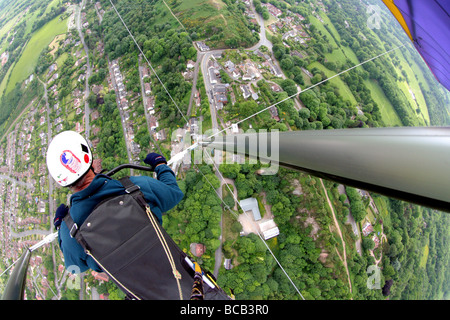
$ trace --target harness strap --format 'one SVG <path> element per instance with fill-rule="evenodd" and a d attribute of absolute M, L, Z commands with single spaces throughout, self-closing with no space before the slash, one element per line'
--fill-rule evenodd
<path fill-rule="evenodd" d="M 84 239 L 81 234 L 78 233 L 78 229 L 79 229 L 78 225 L 74 222 L 70 214 L 70 208 L 69 211 L 63 219 L 63 220 L 66 224 L 69 230 L 69 234 L 71 238 L 75 238 L 78 242 L 84 249 L 85 251 L 90 249 L 87 244 L 87 243 Z"/>
<path fill-rule="evenodd" d="M 180 272 L 176 269 L 176 265 L 169 246 L 161 229 L 160 224 L 157 220 L 155 215 L 151 211 L 150 207 L 145 200 L 143 193 L 140 191 L 140 187 L 131 182 L 128 176 L 119 180 L 125 189 L 125 192 L 131 195 L 142 207 L 145 211 L 159 239 L 171 266 L 173 275 L 177 283 L 180 298 L 182 301 L 183 297 L 180 283 L 181 277 Z M 75 238 L 85 251 L 89 255 L 104 269 L 105 269 L 95 257 L 93 256 L 87 243 L 79 231 L 79 227 L 72 218 L 69 211 L 63 220 L 66 224 L 69 230 L 70 237 Z"/>
<path fill-rule="evenodd" d="M 194 281 L 193 288 L 192 288 L 190 300 L 203 300 L 203 284 L 202 271 L 200 267 L 197 262 L 194 262 L 195 270 Z"/>
<path fill-rule="evenodd" d="M 142 207 L 145 210 L 148 205 L 146 201 L 145 200 L 144 196 L 140 190 L 139 186 L 134 184 L 129 178 L 130 177 L 124 177 L 120 179 L 119 180 L 119 181 L 123 186 L 125 188 L 125 192 L 131 195 Z"/>

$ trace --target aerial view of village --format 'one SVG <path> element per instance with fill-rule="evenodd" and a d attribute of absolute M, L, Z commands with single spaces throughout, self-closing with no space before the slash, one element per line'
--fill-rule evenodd
<path fill-rule="evenodd" d="M 143 160 L 150 151 L 162 154 L 169 160 L 204 138 L 219 131 L 226 136 L 262 129 L 283 131 L 415 126 L 450 126 L 450 94 L 436 82 L 426 65 L 410 44 L 356 68 L 351 68 L 409 40 L 380 0 L 279 0 L 275 1 L 251 0 L 140 1 L 122 0 L 7 0 L 0 3 L 0 292 L 4 291 L 15 263 L 27 249 L 57 231 L 52 222 L 59 204 L 70 204 L 71 191 L 57 185 L 48 172 L 46 161 L 47 146 L 56 134 L 68 130 L 80 133 L 91 143 L 96 174 L 126 163 L 143 165 Z M 180 248 L 213 274 L 221 287 L 233 293 L 237 300 L 381 300 L 450 299 L 450 216 L 443 212 L 283 168 L 272 174 L 261 174 L 266 168 L 243 157 L 199 148 L 202 160 L 194 162 L 194 151 L 170 163 L 184 196 L 183 200 L 164 216 L 163 226 Z M 33 252 L 27 274 L 24 298 L 28 300 L 122 300 L 126 297 L 106 273 L 91 271 L 77 273 L 66 267 L 57 239 Z M 381 11 L 379 24 L 371 28 L 366 21 L 373 16 L 371 7 Z M 154 174 L 127 169 L 116 176 Z"/>

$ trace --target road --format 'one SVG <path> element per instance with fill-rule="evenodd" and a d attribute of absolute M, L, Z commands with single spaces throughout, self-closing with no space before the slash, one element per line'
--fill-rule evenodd
<path fill-rule="evenodd" d="M 12 177 L 7 175 L 0 174 L 0 180 L 8 180 L 12 183 L 13 187 L 14 188 L 15 188 L 15 184 L 17 184 L 24 187 L 29 188 L 33 188 L 33 185 L 30 183 L 25 182 Z"/>
<path fill-rule="evenodd" d="M 89 50 L 84 40 L 84 36 L 81 27 L 81 9 L 84 7 L 86 0 L 83 0 L 79 7 L 77 7 L 76 21 L 76 25 L 78 32 L 80 38 L 86 55 L 87 68 L 86 72 L 85 85 L 85 91 L 84 95 L 85 105 L 85 135 L 89 140 L 90 134 L 90 110 L 88 101 L 89 93 L 89 79 L 91 75 L 91 68 L 89 58 Z"/>
<path fill-rule="evenodd" d="M 271 53 L 272 51 L 273 46 L 271 42 L 267 39 L 265 29 L 264 20 L 260 14 L 256 12 L 254 7 L 252 3 L 252 10 L 255 15 L 257 19 L 256 19 L 260 27 L 260 41 L 254 46 L 247 49 L 248 50 L 255 50 L 262 46 L 263 45 L 268 48 Z M 296 109 L 299 110 L 304 107 L 303 104 L 297 96 L 297 97 L 293 99 L 295 104 Z M 283 80 L 284 79 L 288 79 L 287 78 L 282 71 L 282 70 L 277 60 L 273 58 L 273 62 L 277 67 L 281 71 Z M 299 92 L 301 92 L 301 88 L 297 85 L 297 88 Z"/>
<path fill-rule="evenodd" d="M 212 93 L 213 85 L 210 80 L 208 69 L 208 62 L 212 55 L 217 54 L 222 54 L 225 50 L 211 50 L 213 51 L 202 52 L 198 52 L 197 59 L 197 63 L 200 67 L 202 72 L 206 91 L 210 105 L 211 120 L 213 133 L 215 133 L 219 131 L 216 108 L 213 102 L 213 95 Z M 270 53 L 272 50 L 272 43 L 266 38 L 264 22 L 261 16 L 255 10 L 252 3 L 252 9 L 256 16 L 260 27 L 260 39 L 257 44 L 247 49 L 248 50 L 255 50 L 263 45 L 270 49 Z M 217 277 L 222 260 L 222 235 L 220 235 L 221 244 L 215 253 L 215 262 L 214 275 Z M 214 155 L 216 164 L 218 161 L 221 157 L 221 152 L 216 151 Z M 221 185 L 217 191 L 221 199 L 222 197 L 222 188 Z M 221 179 L 220 173 L 215 170 L 215 173 L 219 180 L 223 182 Z M 191 94 L 191 101 L 193 97 Z M 222 220 L 221 222 L 221 229 L 222 227 Z"/>
<path fill-rule="evenodd" d="M 220 240 L 220 245 L 218 249 L 216 249 L 215 256 L 215 264 L 214 271 L 213 273 L 217 280 L 218 277 L 219 271 L 219 270 L 221 266 L 222 258 L 222 232 L 219 238 Z M 227 184 L 231 184 L 233 188 L 234 196 L 235 199 L 238 199 L 237 194 L 237 189 L 235 186 L 234 180 L 227 178 L 223 178 L 221 181 L 220 187 L 216 190 L 218 194 L 218 195 L 222 200 L 222 193 L 223 185 Z M 221 217 L 220 226 L 221 230 L 222 230 L 223 220 L 223 214 Z M 237 207 L 238 205 L 239 204 L 235 203 L 235 207 L 229 209 L 232 210 L 237 211 Z M 218 176 L 219 180 L 223 177 Z"/>
<path fill-rule="evenodd" d="M 94 6 L 99 20 L 99 24 L 101 25 L 103 18 L 98 10 L 97 6 L 95 4 Z"/>
<path fill-rule="evenodd" d="M 142 74 L 143 76 L 142 69 L 142 64 L 141 66 L 142 60 L 142 56 L 140 55 L 139 54 L 138 63 L 139 76 L 141 88 L 141 95 L 144 108 L 144 111 L 147 124 L 148 134 L 149 134 L 153 149 L 157 148 L 160 154 L 162 154 L 159 144 L 154 141 L 153 135 L 150 133 L 152 132 L 149 120 L 149 113 L 147 109 L 148 107 L 145 102 L 145 97 L 146 97 L 143 79 Z"/>
<path fill-rule="evenodd" d="M 263 45 L 268 48 L 271 53 L 273 47 L 272 43 L 267 39 L 266 35 L 264 21 L 261 15 L 255 11 L 255 8 L 252 2 L 252 10 L 255 15 L 257 19 L 256 19 L 260 27 L 260 41 L 254 46 L 247 49 L 248 50 L 255 50 L 262 46 Z"/>
<path fill-rule="evenodd" d="M 213 98 L 212 92 L 213 86 L 211 83 L 207 66 L 208 62 L 212 55 L 217 54 L 221 54 L 226 50 L 214 50 L 210 51 L 204 52 L 199 52 L 197 61 L 201 65 L 201 69 L 203 76 L 206 91 L 210 104 L 211 117 L 213 133 L 219 130 L 215 105 L 211 102 Z M 252 9 L 256 16 L 260 27 L 260 38 L 259 42 L 255 45 L 245 50 L 255 50 L 263 45 L 267 47 L 272 53 L 272 44 L 266 37 L 264 22 L 260 14 L 256 13 L 253 4 Z"/>
<path fill-rule="evenodd" d="M 51 112 L 50 107 L 48 101 L 48 97 L 47 86 L 45 82 L 43 82 L 38 76 L 38 79 L 44 87 L 44 97 L 47 114 L 47 140 L 49 145 L 53 137 L 52 129 L 52 125 L 50 119 L 50 114 Z M 49 172 L 48 174 L 49 188 L 48 192 L 49 198 L 48 204 L 49 202 L 49 216 L 52 220 L 53 214 L 55 211 L 55 201 L 53 197 L 54 183 L 54 181 Z M 51 226 L 50 232 L 53 232 L 53 224 L 50 224 Z"/>
<path fill-rule="evenodd" d="M 47 125 L 48 127 L 47 129 L 48 145 L 51 141 L 53 136 L 52 130 L 52 126 L 50 120 L 50 116 L 51 110 L 48 101 L 48 96 L 46 83 L 41 81 L 38 77 L 38 80 L 43 84 L 44 88 L 44 97 L 47 113 Z M 53 199 L 54 181 L 49 172 L 48 174 L 49 189 L 48 192 L 49 197 L 48 199 L 49 207 L 48 216 L 49 214 L 49 219 L 53 220 L 53 216 L 55 211 L 55 207 L 56 205 L 54 197 Z M 56 259 L 55 247 L 58 247 L 56 250 L 59 250 L 59 245 L 53 244 L 51 245 L 53 266 L 53 272 L 55 279 L 57 279 L 58 273 Z M 61 284 L 58 284 L 55 280 L 55 284 L 57 292 L 56 296 L 61 298 Z M 50 229 L 46 235 L 54 232 L 54 228 L 53 223 L 50 223 Z M 42 230 L 38 230 L 36 234 L 41 234 Z M 19 234 L 15 234 L 16 236 Z"/>
<path fill-rule="evenodd" d="M 213 54 L 222 54 L 224 50 L 212 50 L 214 51 L 203 52 L 199 53 L 201 69 L 203 76 L 206 91 L 210 105 L 210 109 L 212 125 L 213 132 L 217 131 L 219 127 L 218 126 L 216 110 L 215 104 L 211 103 L 213 101 L 213 97 L 212 93 L 213 85 L 210 81 L 210 79 L 207 64 L 208 66 L 208 62 Z"/>
<path fill-rule="evenodd" d="M 200 66 L 203 59 L 203 54 L 202 56 L 200 52 L 197 52 L 197 59 L 194 68 L 194 74 L 192 87 L 191 94 L 189 102 L 188 110 L 186 116 L 187 119 L 189 119 L 191 112 L 192 107 L 197 84 L 199 70 L 199 66 Z"/>
<path fill-rule="evenodd" d="M 343 255 L 341 256 L 337 248 L 336 249 L 338 255 L 342 261 L 346 270 L 347 276 L 348 276 L 349 288 L 351 294 L 352 292 L 352 286 L 349 273 L 346 256 L 346 244 L 343 238 L 342 233 L 334 212 L 334 209 L 330 200 L 322 179 L 319 179 L 321 183 L 324 192 L 329 206 L 331 210 L 334 222 L 339 235 L 340 236 L 343 250 Z"/>
<path fill-rule="evenodd" d="M 203 77 L 204 83 L 210 106 L 210 110 L 213 134 L 219 131 L 219 127 L 216 109 L 213 98 L 213 85 L 210 80 L 208 69 L 208 62 L 212 55 L 217 54 L 222 54 L 224 50 L 219 49 L 205 52 L 198 51 L 197 56 L 196 68 L 194 71 L 194 81 L 193 88 L 195 88 L 197 76 L 198 76 L 198 67 L 200 67 Z M 263 45 L 268 48 L 271 53 L 272 51 L 272 43 L 267 39 L 265 30 L 264 21 L 261 15 L 256 12 L 252 3 L 252 10 L 257 18 L 258 23 L 260 26 L 260 39 L 257 44 L 247 49 L 248 50 L 255 50 L 259 48 Z M 221 244 L 215 253 L 215 262 L 214 275 L 217 277 L 222 260 L 222 252 L 221 248 L 222 242 L 222 235 L 220 235 L 220 240 Z M 190 114 L 193 98 L 193 94 L 192 92 L 190 99 L 188 110 L 188 117 Z M 298 99 L 294 99 L 295 105 L 299 110 L 302 106 Z M 221 185 L 217 191 L 220 198 L 222 198 L 222 188 Z M 223 184 L 220 173 L 215 170 L 216 175 Z M 219 152 L 215 152 L 215 158 L 219 160 L 220 155 Z M 273 59 L 279 69 L 281 69 L 275 59 Z M 287 78 L 284 75 L 283 73 L 283 78 Z M 175 18 L 177 17 L 171 12 Z M 170 9 L 166 3 L 166 6 Z M 221 223 L 221 229 L 222 227 L 222 221 Z"/>
<path fill-rule="evenodd" d="M 124 138 L 126 147 L 127 155 L 129 163 L 132 163 L 133 161 L 127 136 L 126 124 L 126 120 L 125 118 L 123 109 L 121 105 L 119 94 L 119 90 L 117 84 L 115 80 L 115 76 L 113 68 L 109 58 L 108 59 L 108 67 L 110 75 L 111 80 L 116 94 L 116 102 L 119 109 L 119 113 L 121 117 L 121 120 Z M 132 175 L 134 169 L 130 169 Z"/>

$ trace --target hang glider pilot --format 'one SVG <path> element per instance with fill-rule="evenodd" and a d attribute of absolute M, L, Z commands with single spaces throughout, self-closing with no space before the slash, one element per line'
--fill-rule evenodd
<path fill-rule="evenodd" d="M 47 165 L 52 178 L 61 186 L 69 188 L 73 194 L 70 199 L 70 214 L 76 225 L 81 225 L 93 210 L 96 205 L 106 198 L 125 193 L 125 189 L 120 182 L 102 174 L 95 174 L 93 167 L 93 158 L 91 150 L 86 140 L 79 134 L 73 131 L 64 131 L 54 137 L 47 150 Z M 177 205 L 183 197 L 183 193 L 178 186 L 174 172 L 169 167 L 165 158 L 161 155 L 154 153 L 149 153 L 144 161 L 146 164 L 150 165 L 157 175 L 157 179 L 145 176 L 133 176 L 129 179 L 135 184 L 139 186 L 153 212 L 162 224 L 162 214 Z M 62 203 L 55 212 L 54 225 L 59 231 L 59 244 L 64 256 L 66 269 L 74 273 L 83 272 L 89 269 L 99 272 L 103 271 L 96 262 L 86 254 L 75 238 L 70 237 L 69 230 L 63 219 L 69 211 L 69 207 Z"/>

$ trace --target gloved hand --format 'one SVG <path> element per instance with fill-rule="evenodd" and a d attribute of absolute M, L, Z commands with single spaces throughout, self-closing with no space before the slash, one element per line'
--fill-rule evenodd
<path fill-rule="evenodd" d="M 59 228 L 63 219 L 67 214 L 69 210 L 69 207 L 63 204 L 62 204 L 57 208 L 53 222 L 56 229 L 60 229 Z"/>
<path fill-rule="evenodd" d="M 149 153 L 146 157 L 144 161 L 147 164 L 151 166 L 153 170 L 155 169 L 157 165 L 163 163 L 167 164 L 167 162 L 165 158 L 161 155 L 156 153 Z"/>

